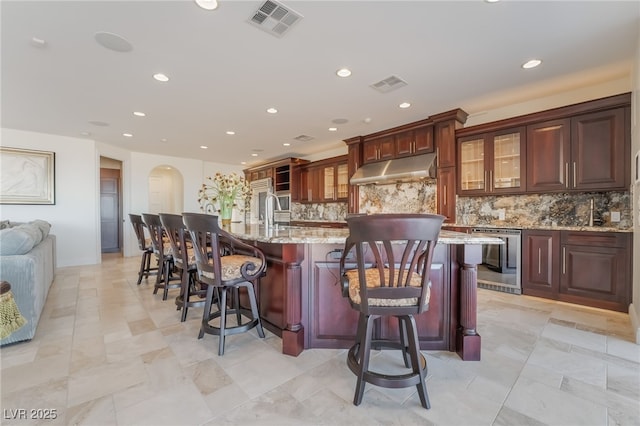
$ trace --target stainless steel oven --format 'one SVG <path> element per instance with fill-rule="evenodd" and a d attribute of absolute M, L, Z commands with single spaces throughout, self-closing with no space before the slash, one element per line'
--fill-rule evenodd
<path fill-rule="evenodd" d="M 482 264 L 478 265 L 478 287 L 501 291 L 516 294 L 522 294 L 521 283 L 521 230 L 517 229 L 489 228 L 473 228 L 472 233 L 478 235 L 493 237 L 503 240 L 503 244 L 484 244 L 482 251 Z"/>

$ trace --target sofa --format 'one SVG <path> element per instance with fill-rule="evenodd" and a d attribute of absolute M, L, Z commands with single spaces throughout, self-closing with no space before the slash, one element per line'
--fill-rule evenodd
<path fill-rule="evenodd" d="M 14 223 L 3 219 L 0 223 L 0 281 L 5 281 L 10 284 L 12 294 L 18 309 L 26 320 L 26 324 L 0 340 L 0 346 L 32 339 L 35 333 L 49 290 L 54 278 L 56 261 L 55 257 L 56 249 L 56 240 L 55 235 L 49 233 L 51 225 L 47 222 L 42 220 L 36 220 L 26 223 Z"/>

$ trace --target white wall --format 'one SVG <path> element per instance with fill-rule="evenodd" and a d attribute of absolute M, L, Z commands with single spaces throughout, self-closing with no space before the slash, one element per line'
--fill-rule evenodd
<path fill-rule="evenodd" d="M 38 219 L 45 220 L 52 224 L 51 233 L 57 236 L 57 266 L 85 265 L 98 263 L 100 258 L 99 197 L 99 159 L 96 155 L 95 143 L 89 140 L 2 128 L 0 133 L 2 146 L 55 152 L 55 205 L 0 205 L 0 217 L 14 221 L 28 221 Z"/>

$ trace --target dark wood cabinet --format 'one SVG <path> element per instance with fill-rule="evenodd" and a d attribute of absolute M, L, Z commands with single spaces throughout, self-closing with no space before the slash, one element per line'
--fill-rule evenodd
<path fill-rule="evenodd" d="M 311 304 L 310 309 L 313 322 L 309 327 L 311 347 L 347 348 L 353 345 L 357 329 L 358 312 L 351 308 L 348 299 L 342 296 L 338 259 L 331 259 L 333 249 L 341 250 L 344 246 L 322 245 L 314 245 L 314 258 L 312 271 Z M 447 245 L 439 245 L 435 252 L 430 275 L 431 285 L 429 310 L 423 314 L 415 316 L 421 349 L 425 350 L 449 347 L 451 343 L 449 313 L 452 301 L 448 265 Z M 396 318 L 386 318 L 378 323 L 375 333 L 381 338 L 396 338 L 399 332 Z"/>
<path fill-rule="evenodd" d="M 562 260 L 560 278 L 559 300 L 602 308 L 626 312 L 631 301 L 631 235 L 623 233 L 576 232 L 564 231 L 561 237 Z"/>
<path fill-rule="evenodd" d="M 558 298 L 559 285 L 560 261 L 560 231 L 536 230 L 525 230 L 522 234 L 522 290 L 523 294 L 554 299 Z"/>
<path fill-rule="evenodd" d="M 349 193 L 348 186 L 348 159 L 347 155 L 343 155 L 313 162 L 301 166 L 299 173 L 300 195 L 298 201 L 302 203 L 319 203 L 347 201 Z"/>
<path fill-rule="evenodd" d="M 526 138 L 524 126 L 462 137 L 458 141 L 458 195 L 515 194 L 525 192 L 526 168 L 525 148 Z"/>
<path fill-rule="evenodd" d="M 249 182 L 266 178 L 272 178 L 273 189 L 277 194 L 290 193 L 293 201 L 297 201 L 300 195 L 300 190 L 298 185 L 300 181 L 299 170 L 296 169 L 301 165 L 308 163 L 308 161 L 297 158 L 287 158 L 249 168 L 244 170 L 245 179 Z"/>
<path fill-rule="evenodd" d="M 363 163 L 367 163 L 391 159 L 395 156 L 395 135 L 388 135 L 365 140 L 363 143 Z"/>
<path fill-rule="evenodd" d="M 611 190 L 625 190 L 628 185 L 629 168 L 625 153 L 629 144 L 625 131 L 625 108 L 614 109 L 579 115 L 570 118 L 548 121 L 527 126 L 527 153 L 528 191 L 542 192 L 575 190 L 580 191 Z"/>
<path fill-rule="evenodd" d="M 348 144 L 348 153 L 347 166 L 349 180 L 351 178 L 361 164 L 362 145 L 360 142 L 361 138 L 359 137 L 346 141 Z M 349 192 L 348 197 L 347 213 L 358 213 L 359 209 L 359 186 L 349 184 L 348 189 Z"/>
<path fill-rule="evenodd" d="M 441 122 L 435 124 L 435 140 L 437 159 L 437 167 L 441 168 L 452 167 L 456 167 L 456 147 L 455 140 L 456 122 L 450 119 L 449 121 Z"/>
<path fill-rule="evenodd" d="M 455 167 L 437 168 L 437 213 L 446 217 L 445 222 L 455 222 L 456 210 L 456 171 Z"/>
<path fill-rule="evenodd" d="M 626 148 L 631 145 L 624 128 L 631 126 L 625 122 L 627 113 L 624 107 L 572 117 L 571 123 L 571 153 L 573 176 L 573 188 L 583 190 L 602 190 L 627 189 L 629 182 L 630 170 L 628 158 L 630 151 Z"/>
<path fill-rule="evenodd" d="M 527 126 L 527 191 L 538 192 L 548 192 L 565 190 L 569 188 L 570 133 L 570 119 L 557 119 Z"/>
<path fill-rule="evenodd" d="M 395 157 L 403 157 L 422 154 L 434 151 L 433 132 L 433 126 L 426 126 L 398 133 L 395 137 Z"/>
<path fill-rule="evenodd" d="M 626 312 L 631 301 L 631 261 L 632 255 L 631 234 L 603 232 L 528 230 L 523 232 L 522 271 L 522 280 L 523 294 L 530 295 L 617 311 Z"/>

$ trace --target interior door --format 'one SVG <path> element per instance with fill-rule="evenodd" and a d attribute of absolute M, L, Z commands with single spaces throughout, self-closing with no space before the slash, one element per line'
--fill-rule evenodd
<path fill-rule="evenodd" d="M 101 227 L 101 251 L 104 253 L 120 252 L 121 231 L 120 204 L 120 170 L 114 169 L 100 168 L 100 205 Z"/>

